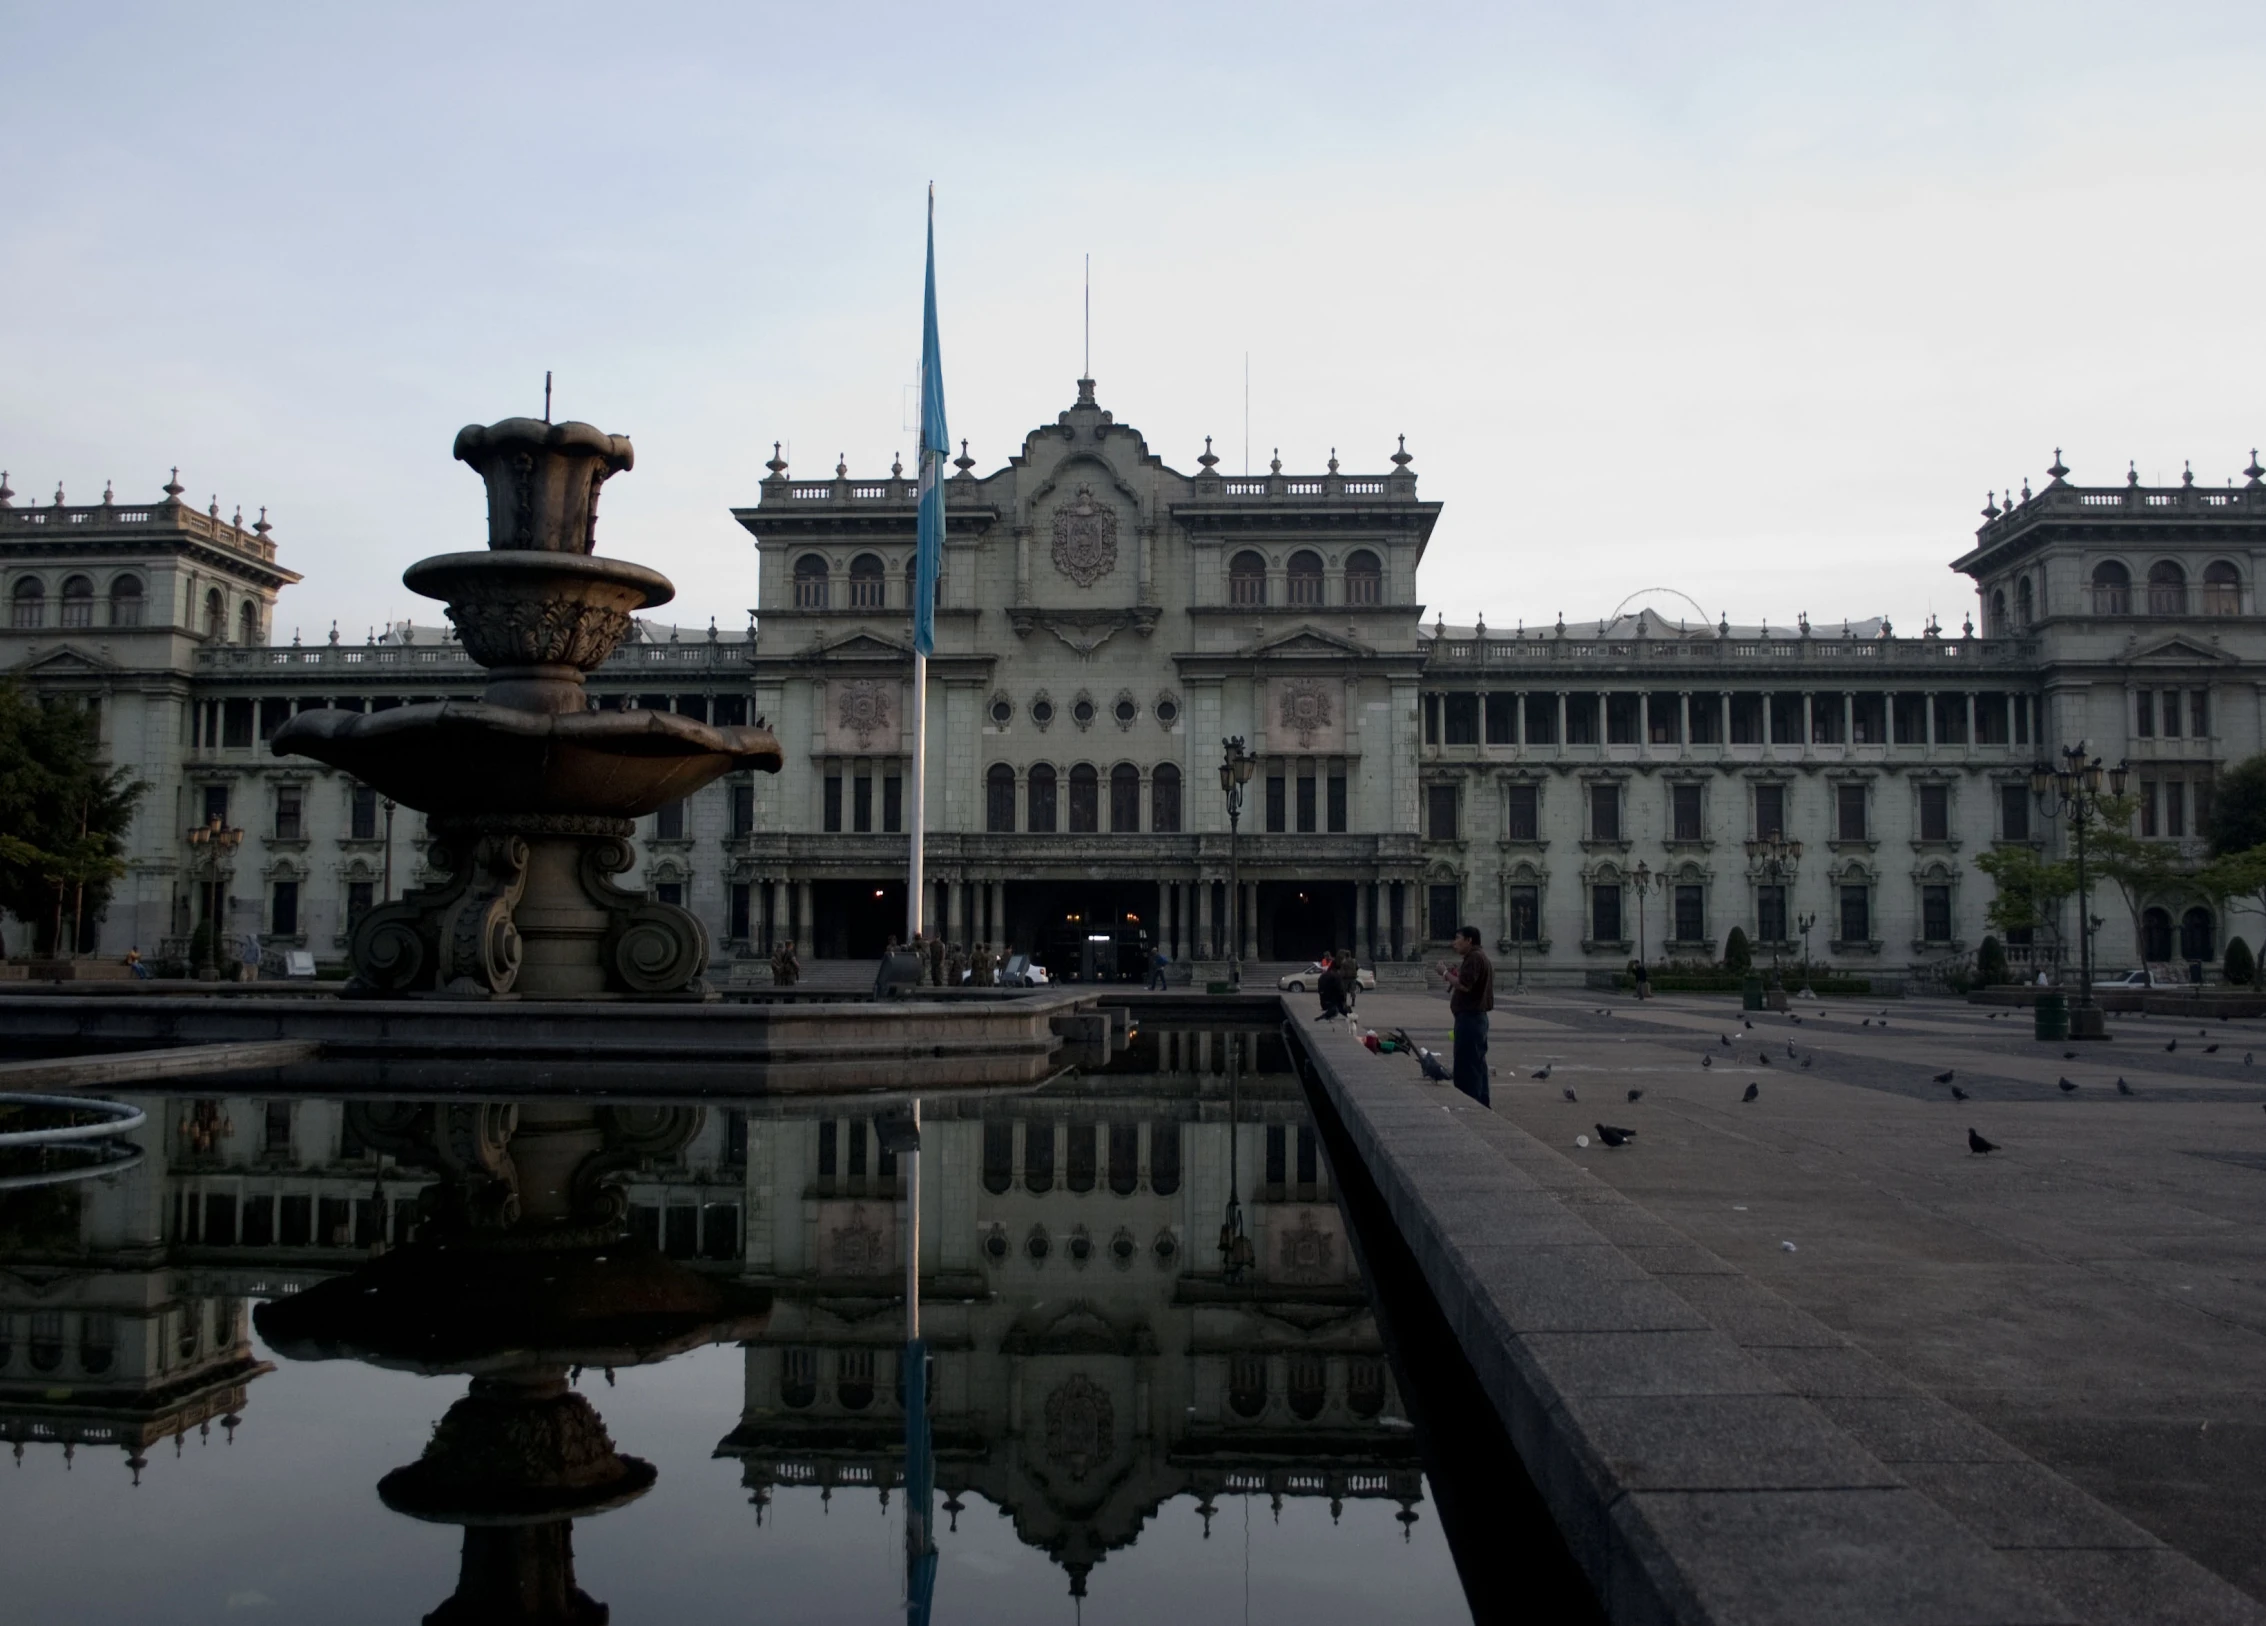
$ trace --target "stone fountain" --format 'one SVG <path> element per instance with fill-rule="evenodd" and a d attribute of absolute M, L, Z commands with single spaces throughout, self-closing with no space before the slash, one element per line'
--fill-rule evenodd
<path fill-rule="evenodd" d="M 272 740 L 276 753 L 310 756 L 349 772 L 390 799 L 429 815 L 429 864 L 444 877 L 368 912 L 351 936 L 352 991 L 374 995 L 556 998 L 701 996 L 708 939 L 695 915 L 612 881 L 633 865 L 632 822 L 736 769 L 779 770 L 780 747 L 766 728 L 715 726 L 670 712 L 593 710 L 584 681 L 632 631 L 634 612 L 671 600 L 674 587 L 656 570 L 594 555 L 598 491 L 607 479 L 633 466 L 631 441 L 582 423 L 513 418 L 460 431 L 453 454 L 483 476 L 488 489 L 489 551 L 438 555 L 410 565 L 402 580 L 415 592 L 444 600 L 466 652 L 490 673 L 481 700 L 410 705 L 370 715 L 318 709 L 295 716 Z"/>

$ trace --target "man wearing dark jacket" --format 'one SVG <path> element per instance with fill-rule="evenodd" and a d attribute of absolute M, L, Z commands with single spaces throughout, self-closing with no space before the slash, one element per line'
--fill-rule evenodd
<path fill-rule="evenodd" d="M 1459 930 L 1453 942 L 1461 960 L 1441 963 L 1438 968 L 1448 987 L 1453 1033 L 1455 1087 L 1481 1104 L 1491 1105 L 1487 1062 L 1489 1012 L 1493 1006 L 1491 962 L 1481 949 L 1477 929 L 1467 926 Z"/>

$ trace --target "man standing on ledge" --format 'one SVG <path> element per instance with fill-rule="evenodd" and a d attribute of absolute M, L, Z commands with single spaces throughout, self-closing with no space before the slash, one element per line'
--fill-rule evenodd
<path fill-rule="evenodd" d="M 1489 1015 L 1493 1005 L 1493 967 L 1481 947 L 1480 934 L 1468 925 L 1458 931 L 1453 942 L 1461 961 L 1440 963 L 1437 969 L 1447 984 L 1453 1028 L 1454 1088 L 1484 1105 L 1491 1106 L 1487 1057 Z"/>

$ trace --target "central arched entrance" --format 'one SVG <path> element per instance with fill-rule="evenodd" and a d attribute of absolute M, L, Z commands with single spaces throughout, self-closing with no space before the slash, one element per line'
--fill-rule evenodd
<path fill-rule="evenodd" d="M 1289 961 L 1314 961 L 1339 948 L 1353 949 L 1354 915 L 1352 882 L 1263 882 L 1259 887 L 1260 936 L 1258 945 L 1260 958 Z"/>

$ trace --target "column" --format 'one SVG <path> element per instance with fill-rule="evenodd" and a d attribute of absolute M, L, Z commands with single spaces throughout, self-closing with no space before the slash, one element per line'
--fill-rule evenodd
<path fill-rule="evenodd" d="M 1777 742 L 1775 731 L 1775 716 L 1774 693 L 1766 689 L 1761 696 L 1762 727 L 1763 743 L 1768 746 L 1774 746 Z"/>
<path fill-rule="evenodd" d="M 1648 751 L 1651 743 L 1650 712 L 1650 690 L 1639 690 L 1639 715 L 1638 744 Z"/>
<path fill-rule="evenodd" d="M 991 901 L 990 924 L 993 935 L 991 939 L 995 947 L 1003 948 L 1007 941 L 1007 928 L 1004 903 L 1004 882 L 996 881 L 990 885 Z"/>
<path fill-rule="evenodd" d="M 1936 713 L 1937 709 L 1935 693 L 1931 691 L 1924 694 L 1924 743 L 1932 748 L 1937 742 Z"/>
<path fill-rule="evenodd" d="M 1969 690 L 1964 696 L 1966 711 L 1966 742 L 1971 747 L 1977 742 L 1975 693 Z"/>
<path fill-rule="evenodd" d="M 814 920 L 812 901 L 812 882 L 802 881 L 793 883 L 793 907 L 790 919 L 790 934 L 797 940 L 802 956 L 815 957 L 816 946 L 810 935 Z"/>
<path fill-rule="evenodd" d="M 1845 747 L 1852 746 L 1856 743 L 1854 737 L 1854 692 L 1844 691 L 1842 696 L 1843 722 L 1843 739 Z"/>
<path fill-rule="evenodd" d="M 1196 884 L 1196 912 L 1195 957 L 1207 960 L 1217 958 L 1213 951 L 1213 884 L 1208 878 L 1200 878 Z"/>
<path fill-rule="evenodd" d="M 1258 882 L 1242 882 L 1243 906 L 1241 923 L 1243 939 L 1241 957 L 1246 960 L 1256 960 L 1258 939 L 1257 898 Z"/>
<path fill-rule="evenodd" d="M 1719 737 L 1724 744 L 1730 744 L 1731 728 L 1731 692 L 1727 689 L 1719 693 Z"/>
<path fill-rule="evenodd" d="M 1568 712 L 1566 691 L 1561 690 L 1556 692 L 1557 712 L 1557 739 L 1559 747 L 1562 751 L 1567 741 L 1567 722 Z"/>
<path fill-rule="evenodd" d="M 1802 696 L 1803 704 L 1803 744 L 1806 749 L 1816 742 L 1815 711 L 1815 692 L 1805 691 Z"/>
<path fill-rule="evenodd" d="M 1692 739 L 1691 691 L 1679 691 L 1680 742 L 1683 749 L 1679 754 L 1688 754 Z M 1506 926 L 1508 918 L 1506 913 Z"/>
<path fill-rule="evenodd" d="M 1373 962 L 1375 958 L 1374 946 L 1371 935 L 1371 883 L 1365 879 L 1356 882 L 1356 910 L 1354 946 L 1357 956 L 1366 958 Z"/>
<path fill-rule="evenodd" d="M 964 884 L 955 881 L 945 883 L 946 904 L 945 922 L 948 943 L 961 944 L 967 941 L 963 914 Z"/>

